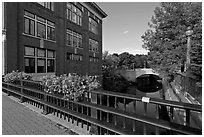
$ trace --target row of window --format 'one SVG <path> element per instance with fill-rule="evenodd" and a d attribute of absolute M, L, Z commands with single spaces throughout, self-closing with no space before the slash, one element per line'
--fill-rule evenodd
<path fill-rule="evenodd" d="M 80 26 L 82 25 L 82 11 L 74 5 L 70 3 L 67 3 L 67 19 L 68 19 L 73 22 Z M 90 17 L 89 18 L 89 31 L 94 32 L 92 33 L 98 34 L 98 24 L 95 20 Z"/>
<path fill-rule="evenodd" d="M 76 54 L 67 52 L 67 60 L 81 61 L 83 60 L 83 55 L 81 54 Z M 97 57 L 89 56 L 89 61 L 92 62 L 99 62 L 99 58 Z"/>
<path fill-rule="evenodd" d="M 54 3 L 52 2 L 38 2 L 39 4 L 50 10 L 54 11 Z"/>
<path fill-rule="evenodd" d="M 24 33 L 30 35 L 35 36 L 46 39 L 55 41 L 55 24 L 52 22 L 43 18 L 26 11 L 24 13 Z"/>
<path fill-rule="evenodd" d="M 82 11 L 77 7 L 73 4 L 68 2 L 67 5 L 67 10 L 66 8 L 67 15 L 67 19 L 68 19 L 74 23 L 75 23 L 80 26 L 82 26 Z M 97 20 L 96 22 L 93 18 L 89 17 L 89 31 L 94 32 L 92 33 L 98 34 L 98 25 Z M 53 11 L 54 11 L 54 7 L 53 2 L 37 2 L 41 5 Z"/>
<path fill-rule="evenodd" d="M 89 61 L 92 62 L 99 62 L 99 58 L 97 57 L 89 56 Z"/>
<path fill-rule="evenodd" d="M 67 45 L 70 46 L 74 47 L 83 48 L 82 45 L 82 35 L 76 32 L 72 31 L 68 29 L 67 30 L 67 38 L 66 36 Z"/>
<path fill-rule="evenodd" d="M 99 52 L 99 43 L 96 41 L 92 39 L 89 39 L 89 51 L 95 52 Z"/>
<path fill-rule="evenodd" d="M 55 72 L 55 52 L 51 50 L 47 50 L 38 48 L 29 47 L 25 46 L 24 51 L 25 70 L 26 73 L 42 73 Z"/>
<path fill-rule="evenodd" d="M 67 60 L 81 61 L 83 60 L 83 55 L 79 54 L 76 54 L 67 52 Z"/>

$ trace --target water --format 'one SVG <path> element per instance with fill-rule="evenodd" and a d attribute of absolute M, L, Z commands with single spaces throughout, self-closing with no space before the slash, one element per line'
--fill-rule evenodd
<path fill-rule="evenodd" d="M 163 96 L 162 83 L 158 82 L 154 79 L 153 80 L 145 77 L 143 78 L 138 78 L 137 89 L 136 86 L 129 87 L 126 93 L 128 94 L 132 94 L 144 97 L 155 98 L 163 99 Z M 154 104 L 147 104 L 147 112 L 146 117 L 153 118 L 157 118 L 157 114 L 158 110 L 159 109 L 160 114 L 160 118 L 166 116 L 161 116 L 162 113 L 162 115 L 164 114 L 166 115 L 168 113 L 164 112 L 167 110 L 164 108 L 157 108 L 158 107 Z M 133 113 L 133 110 L 136 109 L 136 114 L 143 116 L 145 112 L 144 107 L 144 103 L 139 101 L 137 101 L 134 109 L 133 101 L 128 104 L 126 104 L 126 112 Z M 136 124 L 136 132 L 139 134 L 143 134 L 143 132 L 144 124 L 140 122 L 137 121 Z M 156 133 L 156 128 L 153 126 L 146 124 L 146 133 L 151 135 Z M 127 129 L 133 129 L 133 122 L 135 121 L 128 119 L 126 119 L 125 124 Z M 117 119 L 118 125 L 123 126 L 123 117 L 118 116 Z M 125 110 L 124 105 L 124 104 L 119 102 L 117 105 L 119 110 Z M 159 129 L 159 133 L 162 134 L 166 134 L 166 130 L 162 129 Z M 142 90 L 144 91 L 139 91 Z"/>

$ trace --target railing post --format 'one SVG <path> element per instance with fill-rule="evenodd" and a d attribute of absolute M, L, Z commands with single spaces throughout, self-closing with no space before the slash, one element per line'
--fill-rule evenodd
<path fill-rule="evenodd" d="M 10 93 L 8 89 L 9 89 L 9 86 L 7 82 L 6 84 L 7 88 L 6 86 L 7 90 L 7 96 L 10 96 Z"/>
<path fill-rule="evenodd" d="M 185 124 L 186 126 L 190 126 L 190 110 L 188 109 L 186 109 L 186 113 Z"/>
<path fill-rule="evenodd" d="M 24 80 L 20 79 L 21 87 L 21 94 L 23 94 L 23 81 Z M 22 103 L 24 102 L 24 98 L 23 95 L 21 95 L 20 100 L 19 102 Z"/>
<path fill-rule="evenodd" d="M 91 124 L 91 128 L 89 133 L 92 135 L 99 135 L 99 130 L 97 126 L 93 124 Z M 91 108 L 91 117 L 95 119 L 99 118 L 98 117 L 97 109 Z M 96 104 L 97 104 L 97 94 L 92 92 L 91 93 L 91 103 Z"/>
<path fill-rule="evenodd" d="M 48 113 L 48 106 L 44 104 L 43 105 L 43 110 L 42 114 L 45 115 L 49 114 Z M 44 94 L 44 101 L 47 102 L 47 96 L 48 95 Z"/>

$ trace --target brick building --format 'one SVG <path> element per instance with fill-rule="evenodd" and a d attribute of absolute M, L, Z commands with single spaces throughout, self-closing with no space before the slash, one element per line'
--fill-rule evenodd
<path fill-rule="evenodd" d="M 60 75 L 66 73 L 77 73 L 83 75 L 102 75 L 101 65 L 102 67 L 102 21 L 107 15 L 95 2 L 74 2 L 70 3 L 62 2 L 12 2 L 9 3 L 3 3 L 3 69 L 3 74 L 16 70 L 23 71 L 27 73 L 31 73 L 37 76 L 41 76 L 47 74 L 53 74 Z"/>

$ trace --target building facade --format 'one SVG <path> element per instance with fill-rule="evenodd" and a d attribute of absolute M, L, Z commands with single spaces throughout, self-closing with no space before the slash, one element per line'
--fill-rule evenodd
<path fill-rule="evenodd" d="M 3 74 L 16 70 L 22 71 L 33 74 L 37 76 L 41 76 L 47 74 L 54 74 L 58 75 L 72 73 L 77 73 L 83 75 L 102 75 L 101 65 L 102 67 L 102 21 L 107 15 L 96 3 L 92 2 L 26 2 L 11 2 L 9 3 L 3 3 L 3 36 L 4 34 L 3 43 Z"/>

